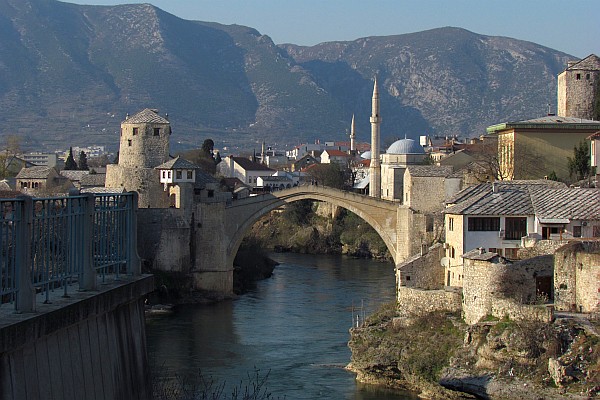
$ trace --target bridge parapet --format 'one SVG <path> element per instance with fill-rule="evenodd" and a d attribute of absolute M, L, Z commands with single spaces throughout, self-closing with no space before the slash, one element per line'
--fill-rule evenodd
<path fill-rule="evenodd" d="M 35 312 L 37 302 L 49 303 L 51 292 L 60 291 L 66 298 L 74 290 L 94 290 L 99 282 L 105 282 L 108 276 L 118 279 L 123 275 L 137 276 L 141 273 L 140 262 L 137 253 L 137 234 L 136 225 L 137 193 L 117 194 L 75 194 L 67 197 L 33 198 L 27 196 L 0 200 L 0 291 L 0 305 L 12 303 L 16 312 Z"/>

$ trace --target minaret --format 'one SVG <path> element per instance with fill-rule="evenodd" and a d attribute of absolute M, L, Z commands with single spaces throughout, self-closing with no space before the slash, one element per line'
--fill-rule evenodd
<path fill-rule="evenodd" d="M 261 156 L 261 164 L 266 164 L 265 157 L 265 142 L 264 139 L 262 143 Z"/>
<path fill-rule="evenodd" d="M 350 136 L 350 146 L 351 154 L 354 154 L 355 150 L 356 150 L 355 145 L 355 118 L 354 113 L 352 117 Z"/>
<path fill-rule="evenodd" d="M 379 113 L 379 94 L 377 84 L 377 78 L 375 77 L 374 87 L 372 99 L 372 114 L 370 118 L 371 126 L 371 153 L 370 172 L 369 193 L 370 197 L 381 198 L 381 178 L 380 155 L 380 127 L 381 119 Z"/>

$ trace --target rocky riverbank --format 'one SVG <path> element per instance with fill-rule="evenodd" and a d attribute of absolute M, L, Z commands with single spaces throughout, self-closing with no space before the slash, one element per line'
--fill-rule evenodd
<path fill-rule="evenodd" d="M 436 313 L 420 318 L 398 318 L 394 305 L 389 305 L 369 318 L 362 327 L 352 329 L 349 345 L 352 351 L 351 363 L 348 368 L 357 373 L 357 379 L 366 383 L 373 383 L 415 391 L 424 399 L 467 399 L 478 398 L 496 400 L 521 398 L 534 400 L 571 399 L 585 399 L 598 398 L 600 391 L 600 339 L 598 335 L 598 325 L 571 318 L 557 318 L 553 323 L 500 321 L 489 321 L 468 327 L 458 315 Z"/>

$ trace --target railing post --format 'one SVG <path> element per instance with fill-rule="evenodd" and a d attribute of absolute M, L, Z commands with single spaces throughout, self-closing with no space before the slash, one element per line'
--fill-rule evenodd
<path fill-rule="evenodd" d="M 12 221 L 16 224 L 15 257 L 18 290 L 16 298 L 16 312 L 35 312 L 35 290 L 31 281 L 32 235 L 33 202 L 31 196 L 18 196 L 17 201 L 20 214 L 17 221 Z"/>
<path fill-rule="evenodd" d="M 137 230 L 138 222 L 137 224 L 138 202 L 138 193 L 132 190 L 129 204 L 129 215 L 127 219 L 127 228 L 128 248 L 127 250 L 128 254 L 127 273 L 130 275 L 137 276 L 141 274 L 141 260 L 138 254 L 137 245 L 138 239 Z"/>
<path fill-rule="evenodd" d="M 82 228 L 82 261 L 80 290 L 95 290 L 97 285 L 96 272 L 94 264 L 93 250 L 94 230 L 95 199 L 93 194 L 87 193 L 82 196 L 85 196 L 84 205 L 84 212 Z"/>

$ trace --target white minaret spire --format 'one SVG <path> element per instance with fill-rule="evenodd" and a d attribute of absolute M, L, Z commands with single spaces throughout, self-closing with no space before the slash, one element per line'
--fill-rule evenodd
<path fill-rule="evenodd" d="M 350 136 L 350 150 L 353 155 L 356 149 L 355 146 L 355 118 L 354 113 L 352 117 Z"/>
<path fill-rule="evenodd" d="M 372 99 L 372 114 L 370 118 L 371 126 L 371 154 L 370 171 L 369 194 L 372 197 L 381 198 L 381 178 L 380 155 L 380 125 L 381 121 L 379 103 L 379 95 L 377 83 L 377 78 L 375 77 L 373 94 Z"/>

